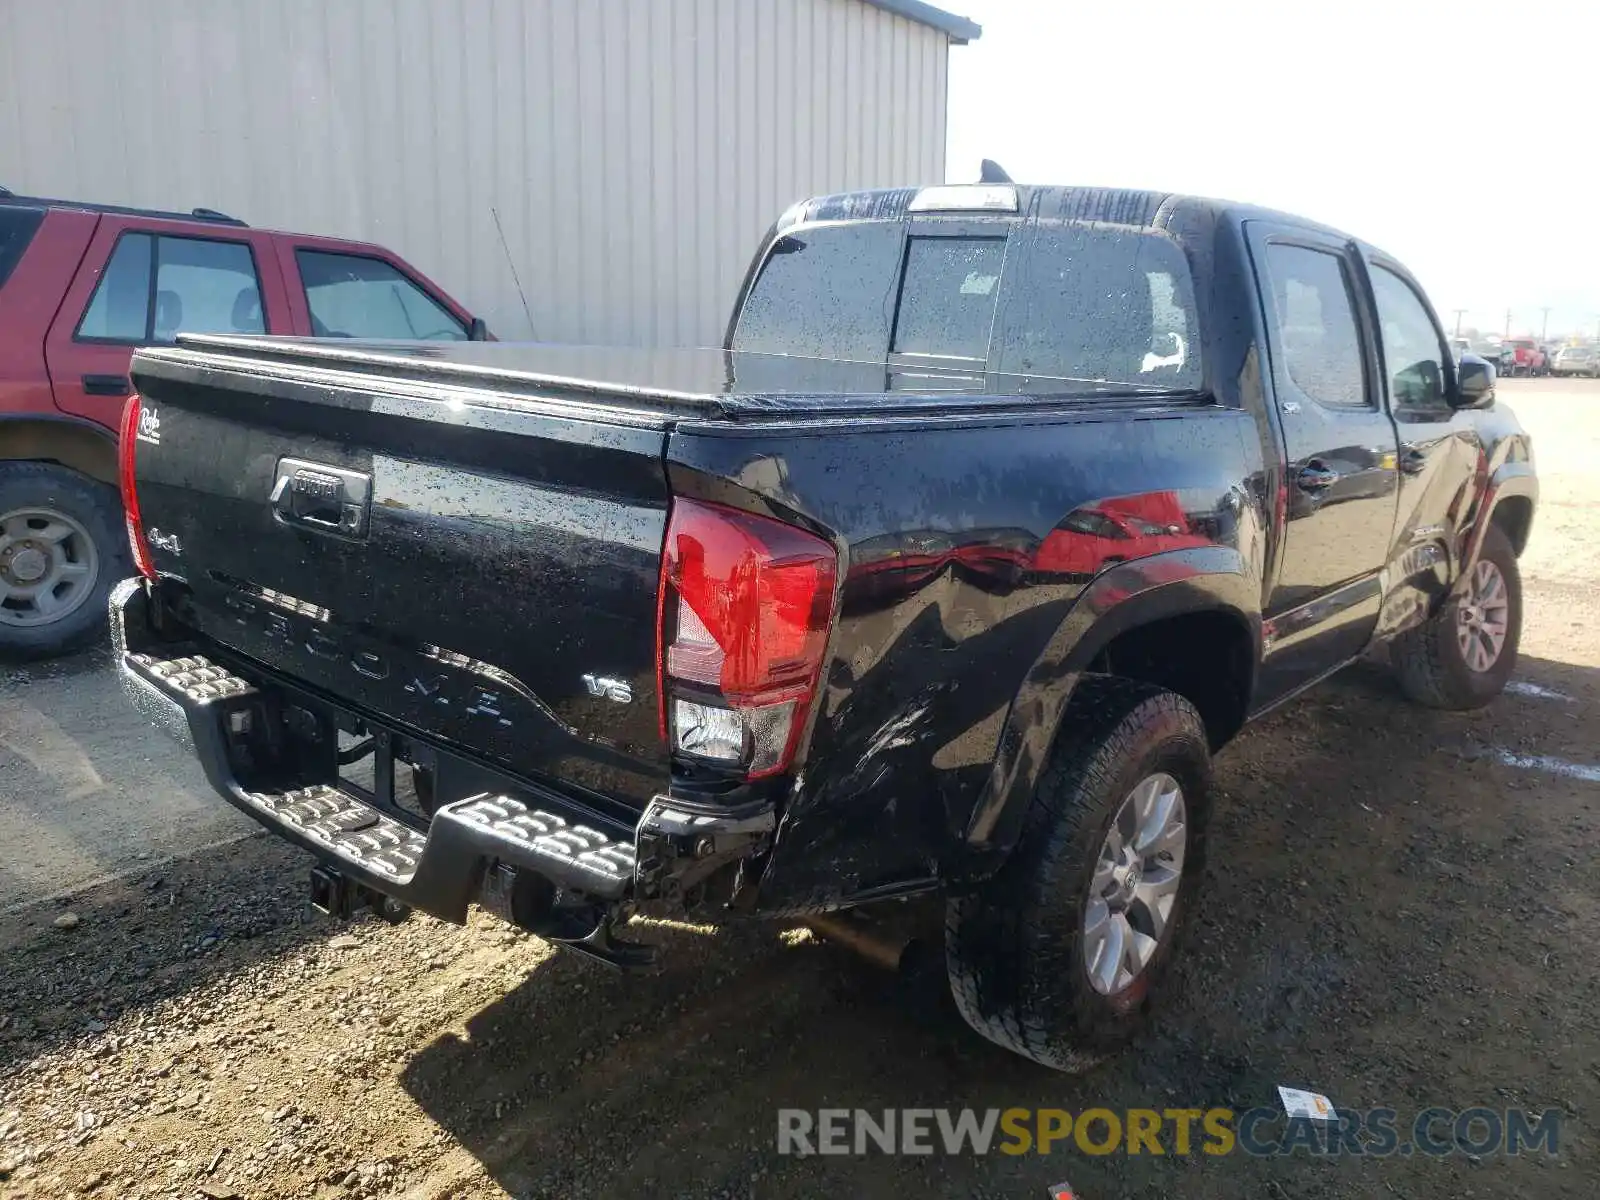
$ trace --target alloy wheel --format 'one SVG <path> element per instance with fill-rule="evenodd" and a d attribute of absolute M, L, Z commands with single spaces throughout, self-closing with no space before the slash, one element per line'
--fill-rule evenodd
<path fill-rule="evenodd" d="M 1146 968 L 1163 940 L 1181 884 L 1187 839 L 1187 812 L 1181 786 L 1171 775 L 1160 773 L 1146 777 L 1130 792 L 1111 823 L 1098 856 L 1083 915 L 1082 930 L 1085 969 L 1094 990 L 1108 995 L 1123 991 Z"/>
<path fill-rule="evenodd" d="M 1459 601 L 1457 607 L 1457 630 L 1458 644 L 1466 665 L 1474 672 L 1483 673 L 1491 669 L 1499 659 L 1506 643 L 1509 626 L 1509 603 L 1505 579 L 1498 565 L 1487 559 L 1482 559 L 1474 567 L 1467 592 Z"/>

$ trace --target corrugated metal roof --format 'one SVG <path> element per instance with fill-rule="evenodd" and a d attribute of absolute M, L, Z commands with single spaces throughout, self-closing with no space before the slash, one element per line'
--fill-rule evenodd
<path fill-rule="evenodd" d="M 918 0 L 863 0 L 863 2 L 927 25 L 946 33 L 955 44 L 965 44 L 981 37 L 982 27 L 967 18 L 950 13 Z"/>

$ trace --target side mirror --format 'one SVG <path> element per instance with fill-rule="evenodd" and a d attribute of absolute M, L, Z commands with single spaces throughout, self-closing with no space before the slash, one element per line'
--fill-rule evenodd
<path fill-rule="evenodd" d="M 1464 354 L 1458 364 L 1456 390 L 1451 406 L 1460 409 L 1475 409 L 1492 407 L 1494 399 L 1495 367 L 1487 360 L 1472 354 Z"/>
<path fill-rule="evenodd" d="M 480 317 L 473 317 L 469 323 L 468 340 L 481 342 L 490 340 L 490 334 L 485 320 Z"/>

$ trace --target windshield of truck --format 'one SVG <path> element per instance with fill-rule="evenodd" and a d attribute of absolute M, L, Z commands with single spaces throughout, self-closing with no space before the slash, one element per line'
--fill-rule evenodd
<path fill-rule="evenodd" d="M 931 366 L 1003 373 L 1031 379 L 1158 390 L 1194 390 L 1202 386 L 1192 280 L 1184 254 L 1174 241 L 1149 231 L 1102 225 L 1058 225 L 1013 233 L 998 224 L 994 233 L 908 233 L 899 223 L 855 223 L 806 227 L 777 239 L 747 297 L 732 338 L 735 351 L 895 364 L 925 362 Z"/>

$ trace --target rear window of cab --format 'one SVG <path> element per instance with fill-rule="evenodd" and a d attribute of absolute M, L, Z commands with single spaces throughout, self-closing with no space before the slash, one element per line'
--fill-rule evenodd
<path fill-rule="evenodd" d="M 1185 255 L 1175 241 L 1150 230 L 1098 224 L 1060 224 L 957 236 L 908 234 L 900 223 L 859 222 L 803 227 L 776 239 L 746 299 L 734 332 L 733 350 L 857 361 L 922 360 L 934 365 L 1056 380 L 1180 390 L 1201 386 L 1192 280 Z"/>

